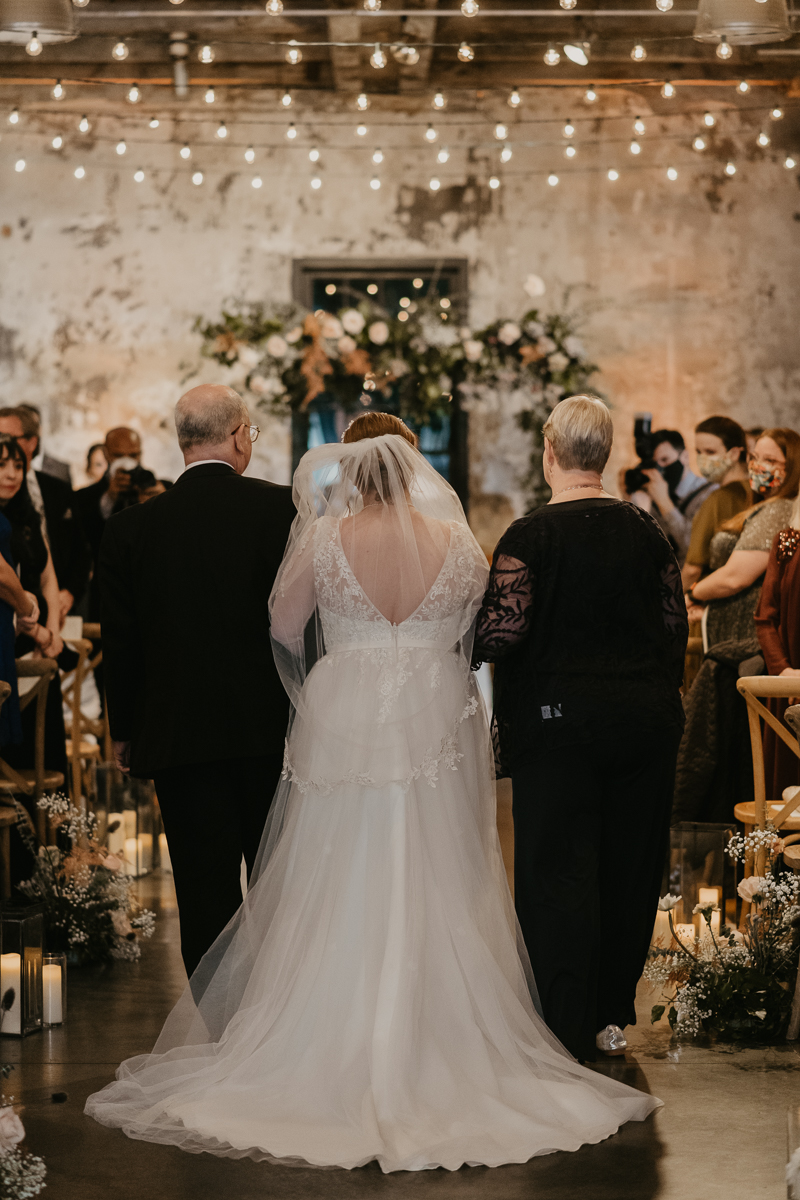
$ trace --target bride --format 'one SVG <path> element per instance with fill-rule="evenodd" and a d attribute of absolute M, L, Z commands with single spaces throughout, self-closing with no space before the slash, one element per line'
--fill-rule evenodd
<path fill-rule="evenodd" d="M 87 1100 L 86 1113 L 137 1138 L 225 1156 L 353 1168 L 376 1159 L 384 1172 L 510 1163 L 603 1140 L 628 1120 L 643 1120 L 660 1101 L 578 1065 L 550 1033 L 536 1011 L 537 997 L 508 889 L 498 842 L 488 727 L 470 664 L 473 625 L 487 581 L 487 565 L 453 491 L 416 450 L 414 435 L 394 416 L 366 413 L 351 424 L 340 445 L 324 445 L 305 454 L 294 477 L 297 517 L 270 603 L 275 656 L 293 705 L 282 783 L 275 796 L 249 891 L 240 911 L 201 962 L 151 1053 L 122 1063 L 115 1081 Z"/>

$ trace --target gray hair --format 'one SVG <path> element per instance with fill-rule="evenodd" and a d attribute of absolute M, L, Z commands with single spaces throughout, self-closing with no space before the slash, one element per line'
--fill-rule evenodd
<path fill-rule="evenodd" d="M 609 411 L 604 402 L 594 395 L 580 394 L 563 400 L 557 404 L 544 426 L 542 433 L 551 443 L 556 460 L 561 469 L 567 471 L 588 471 L 602 473 L 610 455 L 613 438 L 613 426 Z"/>
<path fill-rule="evenodd" d="M 183 452 L 198 446 L 221 446 L 241 423 L 249 423 L 249 412 L 242 398 L 232 388 L 216 385 L 202 385 L 190 390 L 179 400 L 175 410 L 175 424 L 180 448 Z"/>

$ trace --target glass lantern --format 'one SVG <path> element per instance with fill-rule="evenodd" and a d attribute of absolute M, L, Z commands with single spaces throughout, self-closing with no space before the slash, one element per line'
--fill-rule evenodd
<path fill-rule="evenodd" d="M 42 971 L 42 984 L 43 996 L 42 1013 L 43 1025 L 47 1028 L 62 1025 L 66 1018 L 67 990 L 67 960 L 65 952 L 44 953 Z"/>
<path fill-rule="evenodd" d="M 125 873 L 134 877 L 148 874 L 154 867 L 154 837 L 156 833 L 155 792 L 151 781 L 123 777 L 112 767 L 98 767 L 98 797 L 96 810 L 98 817 L 98 838 L 107 845 L 109 852 L 123 860 Z"/>
<path fill-rule="evenodd" d="M 681 902 L 672 913 L 675 924 L 695 925 L 696 934 L 701 937 L 708 932 L 708 926 L 703 917 L 692 914 L 696 905 L 712 903 L 719 908 L 719 913 L 712 914 L 712 932 L 716 935 L 722 925 L 736 922 L 735 900 L 736 896 L 734 863 L 725 851 L 734 831 L 726 824 L 681 822 L 670 830 L 670 848 L 667 873 L 662 892 L 681 897 Z"/>
<path fill-rule="evenodd" d="M 9 1010 L 4 1013 L 0 1031 L 3 1035 L 23 1037 L 42 1028 L 43 985 L 42 979 L 44 930 L 44 918 L 41 906 L 36 905 L 23 908 L 5 908 L 2 913 L 2 952 L 0 956 L 0 998 L 5 997 L 9 990 L 13 990 L 14 998 Z"/>

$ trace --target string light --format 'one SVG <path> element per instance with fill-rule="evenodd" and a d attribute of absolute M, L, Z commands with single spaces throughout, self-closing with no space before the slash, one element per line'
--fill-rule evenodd
<path fill-rule="evenodd" d="M 285 55 L 285 61 L 290 65 L 297 65 L 301 62 L 303 57 L 302 52 L 294 38 L 289 43 Z"/>
<path fill-rule="evenodd" d="M 556 66 L 560 61 L 560 54 L 553 44 L 554 43 L 549 43 L 543 58 L 544 63 L 549 66 Z"/>
<path fill-rule="evenodd" d="M 8 117 L 8 124 L 15 125 L 19 123 L 20 117 L 19 111 L 17 107 L 14 107 Z"/>
<path fill-rule="evenodd" d="M 645 60 L 647 56 L 647 52 L 645 47 L 641 43 L 637 43 L 630 52 L 631 59 L 637 62 L 640 62 Z"/>
<path fill-rule="evenodd" d="M 584 94 L 584 99 L 586 103 L 592 104 L 596 102 L 598 98 L 598 95 L 593 85 L 590 85 Z"/>
<path fill-rule="evenodd" d="M 56 135 L 52 140 L 51 145 L 54 150 L 60 150 L 63 145 L 63 139 L 61 135 Z"/>
<path fill-rule="evenodd" d="M 565 157 L 571 159 L 575 157 L 577 153 L 576 147 L 572 144 L 568 144 L 565 148 Z"/>
<path fill-rule="evenodd" d="M 214 48 L 210 45 L 207 44 L 202 46 L 198 53 L 198 58 L 201 63 L 206 64 L 212 64 L 216 56 Z"/>
<path fill-rule="evenodd" d="M 704 114 L 703 121 L 707 128 L 713 128 L 716 124 L 716 117 L 711 112 L 707 112 Z"/>
<path fill-rule="evenodd" d="M 516 108 L 521 105 L 521 97 L 517 87 L 514 87 L 511 92 L 508 98 L 507 103 L 509 107 Z"/>
<path fill-rule="evenodd" d="M 550 186 L 554 187 L 558 185 L 559 181 L 559 177 L 554 173 L 550 173 L 548 177 L 547 181 Z"/>
<path fill-rule="evenodd" d="M 674 97 L 676 93 L 676 89 L 671 81 L 665 81 L 661 89 L 661 94 L 663 98 L 670 99 Z"/>
<path fill-rule="evenodd" d="M 641 146 L 636 140 L 632 140 L 629 147 L 630 153 L 636 156 L 641 153 Z"/>
<path fill-rule="evenodd" d="M 441 91 L 438 91 L 433 98 L 432 105 L 435 109 L 440 110 L 446 109 L 447 101 L 444 95 Z"/>
<path fill-rule="evenodd" d="M 396 61 L 402 65 L 407 66 L 415 66 L 419 61 L 420 55 L 416 47 L 409 44 L 403 43 L 391 47 L 391 52 Z"/>
<path fill-rule="evenodd" d="M 265 8 L 268 15 L 277 16 L 282 14 L 284 10 L 284 6 L 282 0 L 267 0 Z"/>
<path fill-rule="evenodd" d="M 215 91 L 213 87 L 209 87 L 206 91 L 204 95 L 204 99 L 205 103 L 209 104 L 213 104 L 215 101 Z"/>
<path fill-rule="evenodd" d="M 247 163 L 251 165 L 255 159 L 255 152 L 253 147 L 249 146 L 244 153 L 244 158 Z"/>
<path fill-rule="evenodd" d="M 508 135 L 508 128 L 504 123 L 499 122 L 495 125 L 494 132 L 494 136 L 497 140 L 504 141 Z"/>
<path fill-rule="evenodd" d="M 111 52 L 113 58 L 117 61 L 123 61 L 128 58 L 129 50 L 126 43 L 122 40 L 119 40 L 113 47 Z"/>
<path fill-rule="evenodd" d="M 144 171 L 141 168 L 136 170 L 133 177 L 135 182 L 140 183 L 144 181 L 145 177 Z"/>
<path fill-rule="evenodd" d="M 766 132 L 762 130 L 759 134 L 756 140 L 758 145 L 763 148 L 769 146 L 771 140 L 769 136 Z"/>
<path fill-rule="evenodd" d="M 83 8 L 87 6 L 90 0 L 72 0 L 75 7 Z"/>
<path fill-rule="evenodd" d="M 607 174 L 607 178 L 611 181 L 615 181 L 619 179 L 619 172 L 614 168 L 608 170 Z"/>
<path fill-rule="evenodd" d="M 636 135 L 644 135 L 646 131 L 646 127 L 644 121 L 638 116 L 634 120 L 633 128 Z"/>
<path fill-rule="evenodd" d="M 667 12 L 671 10 L 673 6 L 673 0 L 656 0 L 656 8 L 661 12 Z"/>
<path fill-rule="evenodd" d="M 578 65 L 584 66 L 588 65 L 589 59 L 587 51 L 588 44 L 569 43 L 564 45 L 563 49 L 565 54 L 569 60 Z"/>
<path fill-rule="evenodd" d="M 129 90 L 127 94 L 127 98 L 128 102 L 135 104 L 139 102 L 141 94 L 138 85 L 134 83 Z"/>
<path fill-rule="evenodd" d="M 432 124 L 428 124 L 427 128 L 424 135 L 425 139 L 429 142 L 434 142 L 438 139 L 438 134 Z"/>
<path fill-rule="evenodd" d="M 568 11 L 574 9 L 577 3 L 577 0 L 559 0 L 560 5 L 563 9 Z"/>
<path fill-rule="evenodd" d="M 364 123 L 360 123 L 356 128 L 355 132 L 357 136 L 362 137 L 366 136 L 368 129 Z"/>
<path fill-rule="evenodd" d="M 382 69 L 386 67 L 388 61 L 386 53 L 379 44 L 375 44 L 375 47 L 371 56 L 370 57 L 370 63 L 374 69 Z"/>
<path fill-rule="evenodd" d="M 370 181 L 370 185 L 371 189 L 376 191 L 380 189 L 381 185 L 381 181 L 377 176 L 373 176 Z"/>
<path fill-rule="evenodd" d="M 159 127 L 160 123 L 158 118 L 153 116 L 148 123 L 150 129 L 155 129 Z"/>
<path fill-rule="evenodd" d="M 251 186 L 257 190 L 261 188 L 263 182 L 260 176 L 255 176 L 251 181 Z"/>
<path fill-rule="evenodd" d="M 439 190 L 441 186 L 440 180 L 436 176 L 430 179 L 429 186 L 430 190 L 435 192 Z"/>
<path fill-rule="evenodd" d="M 310 161 L 314 163 L 318 162 L 320 157 L 320 151 L 316 147 L 312 147 L 309 151 L 308 156 Z"/>
<path fill-rule="evenodd" d="M 477 0 L 463 0 L 461 7 L 462 14 L 467 17 L 472 17 L 478 14 L 479 10 L 479 5 Z"/>
<path fill-rule="evenodd" d="M 777 121 L 782 119 L 784 115 L 783 111 L 780 107 L 776 106 L 770 111 L 770 116 L 773 121 Z"/>
<path fill-rule="evenodd" d="M 311 177 L 310 185 L 314 190 L 318 190 L 322 187 L 322 182 L 321 178 L 317 175 Z"/>
<path fill-rule="evenodd" d="M 370 100 L 366 93 L 361 92 L 357 98 L 356 103 L 357 110 L 366 111 L 370 105 Z"/>
<path fill-rule="evenodd" d="M 505 145 L 502 150 L 500 156 L 501 162 L 505 163 L 511 160 L 513 153 L 512 149 L 509 145 Z"/>
<path fill-rule="evenodd" d="M 56 100 L 61 100 L 65 94 L 65 90 L 60 80 L 58 80 L 52 90 L 52 98 Z"/>
<path fill-rule="evenodd" d="M 25 170 L 26 163 L 24 159 L 20 159 L 15 162 L 15 172 L 20 173 Z"/>
<path fill-rule="evenodd" d="M 78 124 L 78 130 L 83 134 L 88 133 L 91 128 L 91 125 L 89 121 L 87 116 L 84 114 L 81 118 Z"/>
<path fill-rule="evenodd" d="M 219 125 L 216 131 L 216 136 L 220 139 L 224 139 L 228 137 L 228 132 L 226 124 L 222 121 Z"/>
<path fill-rule="evenodd" d="M 726 174 L 731 178 L 736 172 L 736 167 L 734 163 L 729 161 L 726 165 L 724 169 Z"/>
<path fill-rule="evenodd" d="M 489 186 L 492 190 L 496 190 L 500 188 L 501 184 L 500 179 L 496 176 L 491 176 L 488 181 Z"/>
<path fill-rule="evenodd" d="M 747 94 L 750 90 L 750 84 L 745 80 L 741 80 L 737 86 L 737 91 L 741 94 Z"/>
<path fill-rule="evenodd" d="M 706 141 L 702 136 L 698 135 L 693 139 L 692 146 L 695 151 L 700 152 L 704 151 L 706 148 Z"/>
<path fill-rule="evenodd" d="M 437 161 L 441 164 L 446 164 L 450 157 L 450 152 L 446 147 L 442 147 L 437 154 Z"/>
<path fill-rule="evenodd" d="M 785 158 L 784 163 L 784 167 L 791 170 L 796 166 L 796 162 L 794 158 L 790 155 Z"/>
<path fill-rule="evenodd" d="M 182 0 L 170 0 L 170 4 L 171 3 L 176 6 L 182 3 L 184 1 Z"/>
<path fill-rule="evenodd" d="M 197 171 L 193 173 L 191 178 L 192 182 L 195 186 L 200 186 L 203 182 L 204 177 L 202 171 Z"/>
<path fill-rule="evenodd" d="M 286 138 L 290 141 L 295 140 L 298 132 L 293 122 L 291 122 L 288 127 L 286 131 Z"/>
<path fill-rule="evenodd" d="M 729 44 L 726 35 L 722 35 L 719 43 L 716 49 L 716 56 L 722 60 L 727 60 L 731 58 L 733 54 L 733 49 Z"/>
<path fill-rule="evenodd" d="M 188 144 L 184 144 L 181 148 L 179 152 L 181 158 L 185 160 L 190 159 L 192 151 Z"/>
<path fill-rule="evenodd" d="M 667 178 L 670 181 L 676 181 L 678 177 L 678 171 L 673 167 L 669 167 L 666 172 Z"/>
<path fill-rule="evenodd" d="M 379 165 L 384 161 L 384 154 L 380 148 L 376 148 L 372 155 L 372 160 L 374 164 Z"/>
<path fill-rule="evenodd" d="M 377 13 L 381 8 L 381 0 L 363 0 L 363 8 L 366 12 Z"/>
<path fill-rule="evenodd" d="M 463 40 L 457 52 L 457 59 L 462 62 L 473 62 L 475 55 L 473 48 L 466 42 Z"/>
<path fill-rule="evenodd" d="M 117 155 L 121 156 L 125 154 L 127 150 L 127 146 L 124 139 L 118 142 L 115 148 Z"/>
<path fill-rule="evenodd" d="M 35 57 L 41 54 L 44 46 L 38 36 L 38 32 L 34 32 L 34 34 L 25 46 L 26 52 L 30 57 Z"/>
<path fill-rule="evenodd" d="M 73 173 L 75 178 L 80 180 L 84 178 L 86 173 L 84 167 L 80 165 L 76 167 Z"/>

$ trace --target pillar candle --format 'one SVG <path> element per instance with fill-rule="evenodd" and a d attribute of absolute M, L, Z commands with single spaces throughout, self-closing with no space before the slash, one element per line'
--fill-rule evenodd
<path fill-rule="evenodd" d="M 669 914 L 665 911 L 658 910 L 656 914 L 655 926 L 653 931 L 652 942 L 655 943 L 660 940 L 660 944 L 664 947 L 668 947 L 673 939 L 669 925 Z"/>
<path fill-rule="evenodd" d="M 127 809 L 123 811 L 123 821 L 124 835 L 126 839 L 135 838 L 137 834 L 137 813 L 135 810 Z"/>
<path fill-rule="evenodd" d="M 168 872 L 172 872 L 172 867 L 169 852 L 166 834 L 162 832 L 159 836 L 160 861 L 162 870 Z"/>
<path fill-rule="evenodd" d="M 20 953 L 7 953 L 0 955 L 0 999 L 9 988 L 13 988 L 15 993 L 13 1005 L 4 1015 L 2 1025 L 2 1033 L 21 1034 L 22 999 L 21 990 L 21 971 L 22 963 Z"/>
<path fill-rule="evenodd" d="M 61 1024 L 63 1020 L 62 1003 L 62 973 L 60 964 L 45 963 L 42 968 L 43 986 L 43 1020 L 45 1024 L 50 1025 Z"/>
<path fill-rule="evenodd" d="M 124 854 L 125 838 L 123 815 L 121 812 L 108 812 L 108 826 L 118 822 L 118 828 L 114 831 L 108 834 L 107 843 L 109 852 L 116 855 L 120 855 Z"/>
<path fill-rule="evenodd" d="M 153 847 L 153 835 L 148 833 L 138 834 L 137 845 L 139 871 L 144 874 L 152 869 Z"/>
<path fill-rule="evenodd" d="M 124 849 L 125 873 L 130 876 L 136 876 L 138 873 L 138 842 L 136 838 L 125 838 Z"/>

